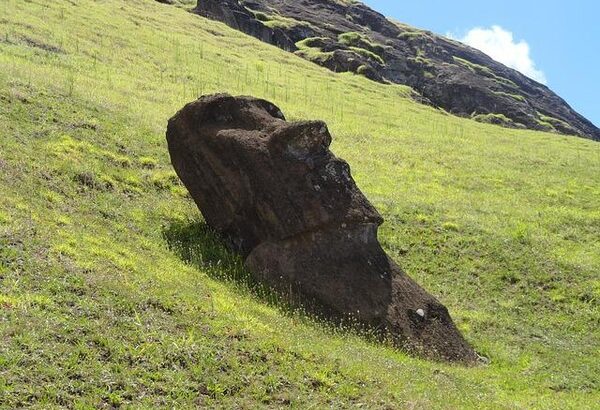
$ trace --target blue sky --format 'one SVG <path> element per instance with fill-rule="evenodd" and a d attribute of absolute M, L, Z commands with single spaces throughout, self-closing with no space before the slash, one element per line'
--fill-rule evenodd
<path fill-rule="evenodd" d="M 467 39 L 497 52 L 498 57 L 507 58 L 528 75 L 539 80 L 545 80 L 548 86 L 565 100 L 577 111 L 593 122 L 596 126 L 600 126 L 600 0 L 547 0 L 543 1 L 523 0 L 508 0 L 493 2 L 470 0 L 438 0 L 416 1 L 388 0 L 361 0 L 366 4 L 389 17 L 408 24 L 444 35 L 450 33 L 458 39 Z M 522 44 L 527 43 L 529 51 L 527 60 L 527 47 Z"/>

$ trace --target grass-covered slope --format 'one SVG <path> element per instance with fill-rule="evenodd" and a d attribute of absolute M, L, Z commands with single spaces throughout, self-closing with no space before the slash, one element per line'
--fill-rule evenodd
<path fill-rule="evenodd" d="M 505 129 L 457 118 L 411 102 L 406 88 L 375 84 L 358 76 L 337 75 L 217 24 L 150 0 L 53 0 L 2 0 L 0 10 L 0 407 L 81 408 L 118 406 L 188 408 L 192 406 L 254 408 L 258 406 L 412 408 L 502 407 L 507 408 L 592 408 L 600 399 L 600 310 L 600 144 L 576 138 Z M 289 118 L 326 119 L 334 136 L 333 150 L 349 162 L 359 185 L 387 219 L 380 235 L 387 251 L 419 282 L 446 304 L 469 341 L 491 362 L 487 367 L 463 368 L 423 361 L 287 311 L 250 290 L 239 260 L 223 250 L 202 224 L 200 215 L 170 168 L 164 136 L 167 119 L 196 95 L 219 91 L 265 97 L 280 105 Z"/>

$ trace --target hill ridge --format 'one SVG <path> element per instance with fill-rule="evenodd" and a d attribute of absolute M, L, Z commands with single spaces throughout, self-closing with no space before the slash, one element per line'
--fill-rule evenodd
<path fill-rule="evenodd" d="M 293 2 L 282 0 L 199 0 L 192 12 L 223 22 L 232 27 L 337 72 L 349 71 L 363 75 L 375 81 L 408 85 L 424 97 L 420 101 L 429 102 L 454 114 L 504 126 L 562 133 L 600 140 L 600 129 L 570 107 L 566 102 L 547 87 L 496 61 L 480 51 L 456 41 L 400 23 L 394 22 L 360 2 L 332 0 L 301 0 Z"/>

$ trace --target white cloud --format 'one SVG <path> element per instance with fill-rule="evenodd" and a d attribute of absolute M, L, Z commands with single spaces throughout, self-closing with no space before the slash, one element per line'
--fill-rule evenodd
<path fill-rule="evenodd" d="M 513 33 L 504 29 L 499 26 L 495 25 L 490 28 L 473 28 L 462 38 L 456 38 L 450 34 L 449 36 L 484 52 L 495 60 L 519 71 L 523 74 L 543 84 L 548 83 L 544 72 L 536 68 L 535 64 L 530 55 L 530 48 L 528 43 L 523 40 L 515 43 Z"/>

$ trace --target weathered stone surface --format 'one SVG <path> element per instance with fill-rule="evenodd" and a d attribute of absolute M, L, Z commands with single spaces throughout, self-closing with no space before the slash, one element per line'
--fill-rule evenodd
<path fill-rule="evenodd" d="M 334 156 L 329 149 L 331 138 L 325 123 L 318 121 L 289 123 L 276 106 L 264 100 L 219 94 L 204 97 L 186 106 L 169 121 L 167 139 L 173 166 L 203 214 L 207 223 L 221 234 L 234 250 L 244 255 L 246 265 L 256 278 L 281 291 L 301 295 L 307 304 L 334 319 L 352 318 L 393 338 L 396 344 L 428 357 L 453 361 L 474 362 L 477 356 L 455 327 L 446 308 L 408 277 L 383 251 L 377 239 L 377 228 L 384 220 L 356 186 L 346 162 Z"/>

